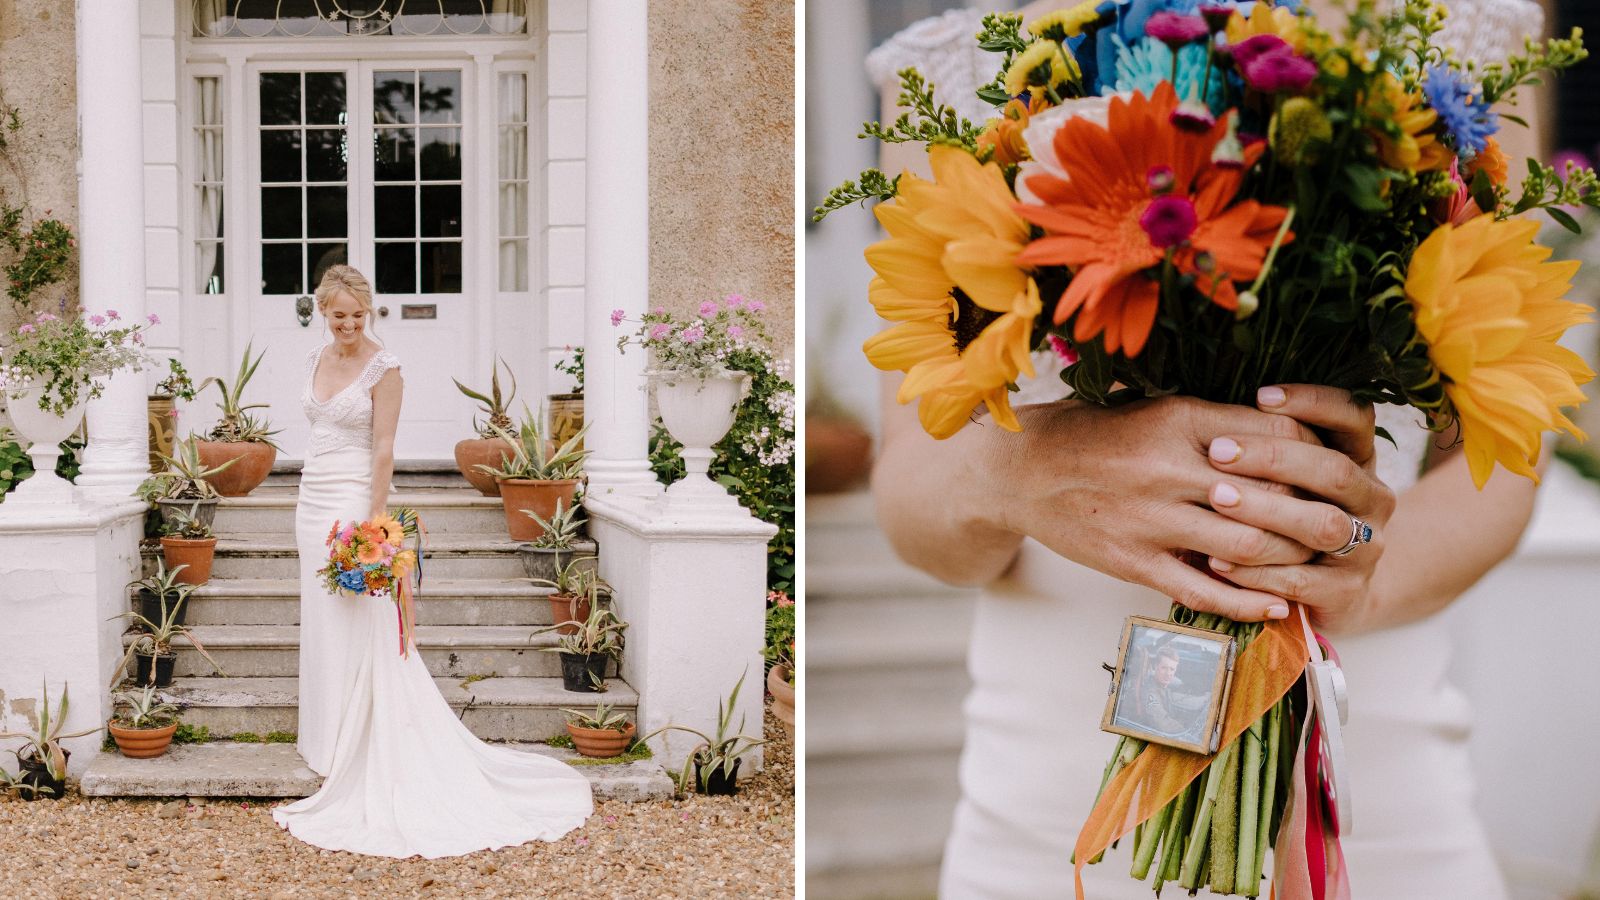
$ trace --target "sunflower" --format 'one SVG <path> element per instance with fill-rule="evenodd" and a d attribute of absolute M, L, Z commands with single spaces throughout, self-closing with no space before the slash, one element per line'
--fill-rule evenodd
<path fill-rule="evenodd" d="M 1026 186 L 1044 205 L 1017 204 L 1022 216 L 1045 230 L 1016 260 L 1026 266 L 1067 265 L 1074 275 L 1053 309 L 1057 325 L 1076 314 L 1073 337 L 1080 343 L 1102 334 L 1106 352 L 1137 356 L 1143 349 L 1155 320 L 1160 295 L 1159 266 L 1168 261 L 1180 273 L 1194 277 L 1196 288 L 1218 306 L 1231 310 L 1237 307 L 1236 281 L 1255 278 L 1287 210 L 1250 201 L 1233 203 L 1245 174 L 1266 148 L 1259 142 L 1244 151 L 1243 166 L 1213 165 L 1214 149 L 1228 134 L 1230 115 L 1200 134 L 1170 124 L 1177 101 L 1171 83 L 1162 83 L 1152 97 L 1112 98 L 1105 127 L 1083 118 L 1070 119 L 1056 133 L 1050 146 L 1032 148 L 1036 158 L 1052 153 L 1065 179 L 1045 169 L 1028 177 Z"/>
<path fill-rule="evenodd" d="M 898 324 L 866 341 L 864 348 L 870 362 L 880 369 L 906 372 L 899 394 L 902 404 L 919 398 L 918 416 L 927 432 L 942 439 L 957 432 L 980 403 L 987 406 L 997 423 L 1013 432 L 1021 429 L 1009 404 L 1008 388 L 1021 374 L 1034 375 L 1029 356 L 1031 329 L 1041 307 L 1036 285 L 1014 260 L 1029 238 L 1029 225 L 1010 208 L 1013 197 L 997 164 L 982 164 L 959 147 L 935 146 L 928 151 L 935 179 L 929 182 L 906 172 L 901 178 L 897 199 L 879 205 L 874 212 L 890 237 L 867 249 L 866 258 L 877 274 L 868 295 L 880 316 Z"/>
<path fill-rule="evenodd" d="M 1014 97 L 1037 88 L 1054 102 L 1060 102 L 1061 95 L 1058 89 L 1081 80 L 1081 71 L 1074 57 L 1054 40 L 1036 40 L 1017 55 L 1004 75 L 1004 86 L 1007 94 Z"/>
<path fill-rule="evenodd" d="M 1392 121 L 1399 131 L 1398 137 L 1375 128 L 1369 132 L 1376 144 L 1380 161 L 1392 168 L 1418 172 L 1447 170 L 1455 157 L 1434 133 L 1438 112 L 1422 105 L 1422 96 L 1405 91 L 1399 79 L 1389 72 L 1380 74 L 1377 86 L 1363 105 L 1365 114 L 1369 119 Z"/>
<path fill-rule="evenodd" d="M 374 528 L 382 532 L 384 542 L 394 546 L 400 545 L 404 539 L 404 529 L 399 521 L 388 515 L 381 515 L 370 523 Z"/>
<path fill-rule="evenodd" d="M 1406 293 L 1413 304 L 1418 331 L 1428 344 L 1431 359 L 1446 380 L 1445 392 L 1458 415 L 1465 452 L 1474 483 L 1482 489 L 1497 461 L 1508 470 L 1534 479 L 1544 430 L 1563 431 L 1583 439 L 1583 433 L 1560 410 L 1584 402 L 1579 386 L 1595 376 L 1579 357 L 1556 343 L 1568 327 L 1587 321 L 1593 308 L 1561 299 L 1568 291 L 1579 262 L 1546 262 L 1552 251 L 1532 243 L 1539 226 L 1533 222 L 1481 216 L 1460 226 L 1442 225 L 1415 251 L 1406 280 Z"/>
<path fill-rule="evenodd" d="M 409 576 L 415 568 L 416 558 L 414 551 L 410 550 L 405 550 L 396 554 L 391 563 L 391 570 L 395 580 L 402 580 Z"/>

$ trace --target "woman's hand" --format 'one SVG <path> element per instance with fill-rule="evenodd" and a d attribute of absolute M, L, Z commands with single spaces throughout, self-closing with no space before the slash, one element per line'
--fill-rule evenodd
<path fill-rule="evenodd" d="M 1189 550 L 1239 563 L 1265 573 L 1299 569 L 1315 554 L 1274 517 L 1258 522 L 1212 511 L 1208 502 L 1217 476 L 1207 459 L 1208 449 L 1225 434 L 1248 446 L 1298 445 L 1319 450 L 1314 434 L 1288 416 L 1173 396 L 1106 409 L 1070 401 L 1018 408 L 1023 430 L 1019 435 L 984 424 L 985 441 L 979 452 L 969 455 L 968 474 L 986 485 L 992 525 L 1034 538 L 1060 555 L 1121 579 L 1149 586 L 1197 611 L 1215 612 L 1243 622 L 1288 616 L 1288 605 L 1268 586 L 1246 583 L 1232 586 L 1180 560 L 1174 550 Z M 1288 488 L 1243 473 L 1229 481 L 1249 491 L 1255 506 L 1268 497 L 1285 498 Z"/>
<path fill-rule="evenodd" d="M 1396 507 L 1396 496 L 1375 474 L 1374 413 L 1370 404 L 1356 404 L 1347 391 L 1308 384 L 1263 388 L 1257 396 L 1260 410 L 1290 417 L 1321 432 L 1328 446 L 1269 435 L 1227 433 L 1209 444 L 1210 464 L 1228 476 L 1214 481 L 1208 492 L 1212 509 L 1238 523 L 1264 530 L 1320 552 L 1314 559 L 1287 562 L 1238 559 L 1225 552 L 1211 554 L 1210 568 L 1240 587 L 1267 592 L 1306 604 L 1316 626 L 1332 633 L 1359 630 L 1372 607 L 1370 586 L 1385 545 L 1385 528 Z M 1358 545 L 1346 556 L 1332 556 L 1352 538 L 1353 516 L 1373 527 L 1372 542 Z M 1290 486 L 1302 492 L 1298 497 L 1261 489 L 1262 480 Z"/>

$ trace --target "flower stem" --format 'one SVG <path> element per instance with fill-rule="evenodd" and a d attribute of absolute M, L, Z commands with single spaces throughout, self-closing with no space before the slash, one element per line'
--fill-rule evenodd
<path fill-rule="evenodd" d="M 1255 877 L 1256 868 L 1259 809 L 1264 783 L 1271 778 L 1263 768 L 1263 755 L 1264 717 L 1251 724 L 1242 741 L 1241 788 L 1239 808 L 1238 850 L 1234 888 L 1247 896 L 1256 896 L 1258 892 Z"/>
<path fill-rule="evenodd" d="M 1285 701 L 1280 699 L 1270 710 L 1266 727 L 1266 757 L 1263 772 L 1263 782 L 1256 825 L 1255 857 L 1252 868 L 1251 886 L 1257 890 L 1263 874 L 1265 852 L 1269 843 L 1271 822 L 1277 784 L 1279 776 L 1278 769 L 1281 741 L 1281 728 Z"/>
<path fill-rule="evenodd" d="M 1214 893 L 1233 894 L 1239 850 L 1239 834 L 1241 747 L 1244 741 L 1236 740 L 1233 745 L 1234 750 L 1225 761 L 1220 760 L 1212 766 L 1222 765 L 1222 780 L 1211 822 L 1211 847 L 1210 888 Z"/>
<path fill-rule="evenodd" d="M 1223 777 L 1223 770 L 1232 756 L 1237 742 L 1233 742 L 1222 748 L 1207 769 L 1204 791 L 1199 801 L 1180 872 L 1181 886 L 1196 891 L 1200 885 L 1201 864 L 1211 837 L 1211 823 Z"/>
<path fill-rule="evenodd" d="M 1143 824 L 1139 837 L 1135 842 L 1135 849 L 1131 873 L 1133 878 L 1142 880 L 1148 877 L 1156 852 L 1167 829 L 1168 822 L 1174 816 L 1174 807 L 1179 803 L 1176 798 L 1167 804 L 1151 819 Z"/>

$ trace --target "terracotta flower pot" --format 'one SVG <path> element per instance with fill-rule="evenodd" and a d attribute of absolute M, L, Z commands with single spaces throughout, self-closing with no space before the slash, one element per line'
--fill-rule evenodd
<path fill-rule="evenodd" d="M 870 472 L 872 463 L 872 443 L 870 435 L 858 424 L 849 420 L 810 416 L 806 423 L 806 492 L 821 494 L 843 492 L 863 483 Z"/>
<path fill-rule="evenodd" d="M 620 732 L 612 729 L 598 729 L 584 728 L 568 723 L 566 727 L 572 738 L 574 747 L 581 755 L 593 758 L 609 758 L 622 755 L 632 743 L 636 728 L 633 723 L 628 723 L 625 731 Z"/>
<path fill-rule="evenodd" d="M 533 541 L 542 535 L 544 530 L 522 510 L 530 510 L 546 520 L 553 518 L 558 499 L 563 509 L 570 509 L 575 504 L 578 481 L 574 479 L 543 481 L 519 479 L 500 479 L 499 485 L 503 501 L 508 531 L 514 541 Z"/>
<path fill-rule="evenodd" d="M 788 681 L 788 666 L 776 665 L 769 670 L 767 681 L 768 692 L 773 696 L 772 710 L 774 714 L 784 726 L 791 739 L 795 736 L 795 691 Z"/>
<path fill-rule="evenodd" d="M 245 497 L 263 482 L 269 473 L 276 457 L 276 450 L 269 444 L 251 441 L 233 442 L 198 441 L 199 458 L 207 468 L 214 468 L 235 459 L 239 460 L 226 470 L 208 478 L 208 482 L 224 497 Z"/>
<path fill-rule="evenodd" d="M 487 439 L 479 438 L 463 440 L 456 444 L 454 454 L 459 470 L 472 486 L 485 496 L 500 496 L 500 489 L 494 477 L 477 469 L 477 465 L 501 466 L 504 456 L 509 457 L 512 453 L 511 444 L 497 437 Z"/>
<path fill-rule="evenodd" d="M 201 539 L 186 539 L 170 536 L 163 536 L 160 541 L 166 566 L 169 571 L 182 564 L 187 567 L 173 575 L 175 581 L 192 585 L 204 585 L 210 578 L 217 541 L 216 537 Z"/>
<path fill-rule="evenodd" d="M 587 620 L 592 609 L 589 597 L 578 597 L 567 595 L 552 594 L 548 598 L 551 606 L 553 623 L 571 622 L 583 622 Z M 556 633 L 562 635 L 576 634 L 580 626 L 576 624 L 560 625 L 556 628 Z"/>
<path fill-rule="evenodd" d="M 174 398 L 169 395 L 152 394 L 147 396 L 147 411 L 150 448 L 149 454 L 150 472 L 155 473 L 165 471 L 166 465 L 161 456 L 172 456 L 175 437 Z"/>
<path fill-rule="evenodd" d="M 130 758 L 145 759 L 158 757 L 165 753 L 170 745 L 177 726 L 176 722 L 164 727 L 139 729 L 121 727 L 113 722 L 107 722 L 109 730 L 123 756 Z"/>

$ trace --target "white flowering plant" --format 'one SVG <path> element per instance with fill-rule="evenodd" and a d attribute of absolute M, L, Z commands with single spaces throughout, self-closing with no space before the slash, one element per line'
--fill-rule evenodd
<path fill-rule="evenodd" d="M 681 315 L 659 306 L 638 320 L 629 320 L 623 310 L 614 310 L 611 315 L 612 326 L 619 327 L 626 321 L 639 322 L 636 331 L 618 338 L 617 346 L 624 353 L 629 345 L 641 346 L 649 353 L 655 370 L 703 378 L 729 370 L 756 372 L 771 358 L 770 337 L 761 315 L 765 308 L 762 302 L 731 293 L 721 301 L 707 300 L 701 303 L 693 316 Z"/>
<path fill-rule="evenodd" d="M 104 377 L 128 367 L 138 372 L 152 362 L 144 347 L 143 330 L 160 322 L 152 313 L 147 323 L 124 324 L 116 309 L 104 312 L 83 317 L 42 312 L 20 326 L 0 344 L 0 388 L 9 400 L 18 400 L 31 388 L 43 387 L 38 403 L 39 408 L 61 416 L 83 401 L 101 396 Z"/>

